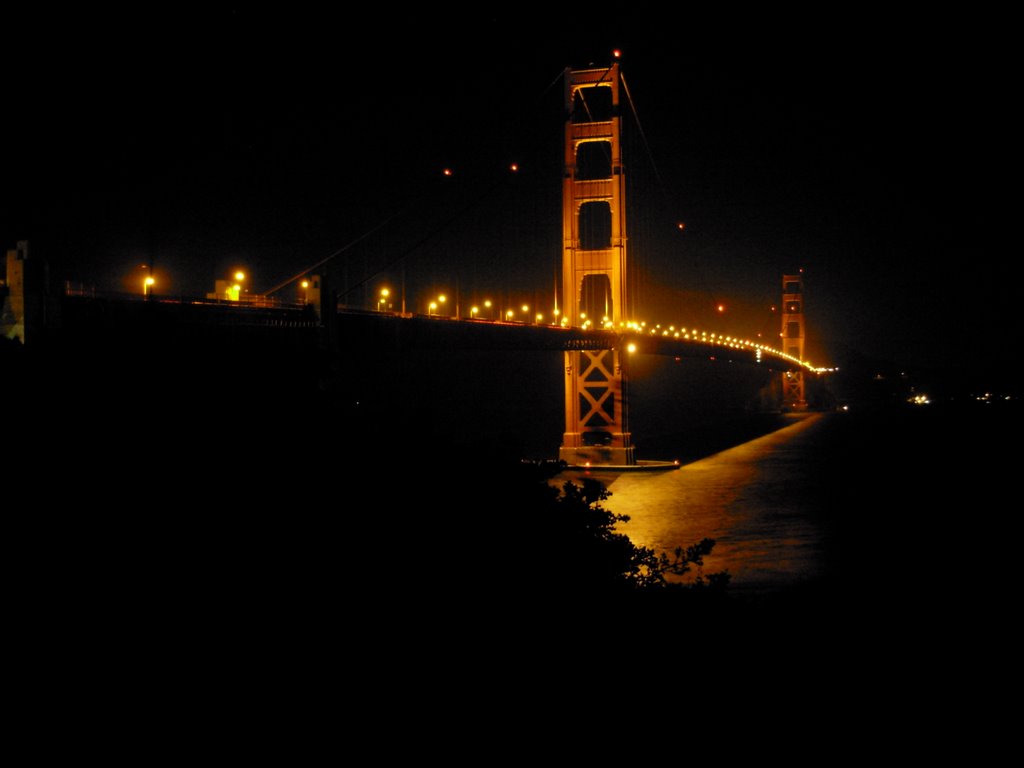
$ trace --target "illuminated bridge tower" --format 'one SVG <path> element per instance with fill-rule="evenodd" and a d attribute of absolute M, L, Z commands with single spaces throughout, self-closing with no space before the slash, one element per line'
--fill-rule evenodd
<path fill-rule="evenodd" d="M 783 276 L 782 314 L 782 326 L 783 352 L 800 360 L 804 359 L 805 332 L 803 279 L 801 274 Z M 783 406 L 793 409 L 803 409 L 807 407 L 805 392 L 804 374 L 802 370 L 783 372 Z"/>
<path fill-rule="evenodd" d="M 625 182 L 621 153 L 620 82 L 618 63 L 607 68 L 565 71 L 566 122 L 565 127 L 563 195 L 563 246 L 562 309 L 570 325 L 601 327 L 606 321 L 617 325 L 626 319 L 626 239 Z M 565 430 L 559 457 L 571 464 L 635 464 L 635 456 L 628 427 L 627 379 L 623 349 L 565 352 Z"/>

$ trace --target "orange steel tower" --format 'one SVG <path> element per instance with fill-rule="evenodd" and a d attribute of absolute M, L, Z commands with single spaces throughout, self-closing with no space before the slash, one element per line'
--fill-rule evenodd
<path fill-rule="evenodd" d="M 783 352 L 802 361 L 804 357 L 805 336 L 803 279 L 801 274 L 783 276 L 782 317 Z M 802 370 L 783 373 L 783 406 L 793 409 L 802 409 L 806 407 L 804 374 Z"/>
<path fill-rule="evenodd" d="M 565 74 L 565 128 L 563 198 L 563 246 L 562 309 L 570 325 L 600 328 L 609 323 L 617 328 L 626 318 L 626 241 L 625 180 L 621 152 L 620 79 L 618 62 L 601 69 L 567 70 Z M 628 427 L 626 366 L 623 349 L 565 352 L 565 430 L 559 457 L 571 464 L 635 465 L 635 454 Z"/>

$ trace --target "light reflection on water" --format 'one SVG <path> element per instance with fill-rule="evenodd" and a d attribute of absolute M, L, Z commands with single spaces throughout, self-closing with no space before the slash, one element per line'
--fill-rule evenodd
<path fill-rule="evenodd" d="M 617 474 L 595 472 L 590 475 L 604 483 L 614 495 L 604 505 L 617 514 L 630 515 L 630 521 L 617 527 L 636 544 L 667 552 L 709 536 L 717 541 L 712 555 L 704 560 L 706 573 L 728 569 L 732 576 L 732 590 L 778 590 L 818 579 L 824 566 L 824 530 L 818 498 L 807 491 L 813 466 L 809 459 L 828 419 L 821 414 L 813 414 L 775 432 L 685 466 L 678 471 L 621 473 Z"/>

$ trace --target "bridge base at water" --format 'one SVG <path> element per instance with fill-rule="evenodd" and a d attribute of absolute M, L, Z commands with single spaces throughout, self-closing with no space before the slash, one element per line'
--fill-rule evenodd
<path fill-rule="evenodd" d="M 602 446 L 560 447 L 559 454 L 559 459 L 572 466 L 609 465 L 620 466 L 632 466 L 636 464 L 635 451 L 635 446 L 622 447 Z"/>
<path fill-rule="evenodd" d="M 678 470 L 682 466 L 680 461 L 669 461 L 639 460 L 635 463 L 626 465 L 603 464 L 571 464 L 566 467 L 566 471 L 571 471 L 591 473 L 610 473 L 617 474 L 627 472 L 648 472 Z"/>

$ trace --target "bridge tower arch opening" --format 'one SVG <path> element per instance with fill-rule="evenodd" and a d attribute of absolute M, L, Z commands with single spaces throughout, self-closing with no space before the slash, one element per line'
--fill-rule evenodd
<path fill-rule="evenodd" d="M 783 275 L 781 324 L 782 348 L 785 353 L 802 361 L 804 358 L 805 346 L 804 296 L 803 274 Z M 804 374 L 802 370 L 783 372 L 783 406 L 790 409 L 801 410 L 807 408 Z"/>
<path fill-rule="evenodd" d="M 606 319 L 616 327 L 627 319 L 625 179 L 621 148 L 620 79 L 618 62 L 606 68 L 565 71 L 565 103 L 563 201 L 563 253 L 562 296 L 563 312 L 573 326 L 601 327 Z M 624 349 L 565 352 L 565 431 L 559 457 L 573 465 L 590 464 L 635 465 L 635 452 L 628 426 L 628 381 Z"/>

